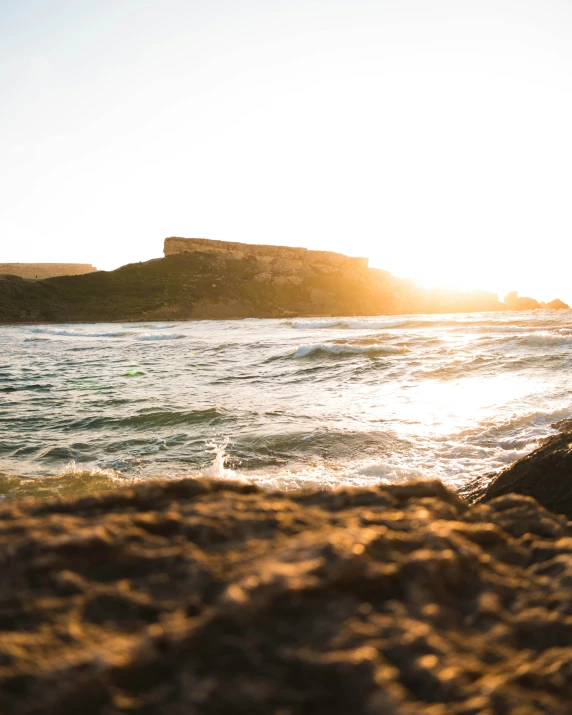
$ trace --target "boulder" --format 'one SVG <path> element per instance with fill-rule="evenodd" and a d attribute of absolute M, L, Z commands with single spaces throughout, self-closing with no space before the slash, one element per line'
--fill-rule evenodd
<path fill-rule="evenodd" d="M 470 507 L 437 481 L 334 491 L 264 492 L 255 487 L 217 480 L 153 481 L 104 495 L 70 500 L 6 500 L 0 511 L 0 708 L 2 715 L 179 715 L 269 715 L 480 715 L 569 715 L 572 698 L 572 533 L 565 518 L 552 514 L 528 497 L 510 495 Z"/>
<path fill-rule="evenodd" d="M 520 297 L 517 291 L 512 291 L 505 296 L 504 303 L 509 310 L 534 310 L 542 307 L 538 301 L 529 297 Z"/>
<path fill-rule="evenodd" d="M 563 515 L 572 520 L 572 420 L 566 420 L 555 425 L 563 431 L 559 435 L 547 438 L 539 448 L 499 474 L 489 485 L 481 500 L 485 502 L 497 497 L 511 493 L 515 493 L 532 497 L 546 508 Z"/>
<path fill-rule="evenodd" d="M 568 309 L 571 307 L 560 299 L 555 299 L 546 304 L 545 307 L 548 309 L 554 309 L 558 310 L 563 309 Z"/>

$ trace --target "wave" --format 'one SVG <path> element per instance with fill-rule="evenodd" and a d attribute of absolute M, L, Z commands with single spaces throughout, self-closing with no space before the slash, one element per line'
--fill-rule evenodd
<path fill-rule="evenodd" d="M 374 330 L 399 327 L 408 323 L 406 319 L 390 321 L 391 320 L 379 320 L 375 321 L 367 320 L 354 320 L 350 321 L 337 319 L 324 321 L 315 320 L 307 321 L 292 321 L 288 324 L 297 329 L 302 329 L 306 330 L 317 329 L 329 329 L 333 328 L 355 330 Z"/>
<path fill-rule="evenodd" d="M 156 330 L 163 330 L 175 328 L 175 324 L 155 324 L 148 323 L 144 324 L 131 326 L 135 329 Z"/>
<path fill-rule="evenodd" d="M 408 321 L 404 319 L 402 320 L 386 321 L 351 321 L 345 324 L 347 328 L 354 330 L 365 329 L 387 329 L 399 327 L 406 325 Z"/>
<path fill-rule="evenodd" d="M 200 410 L 181 411 L 169 410 L 154 410 L 124 417 L 89 417 L 66 424 L 64 428 L 67 432 L 82 429 L 94 429 L 107 427 L 112 428 L 120 428 L 129 427 L 139 429 L 144 429 L 154 427 L 160 427 L 197 424 L 201 423 L 208 424 L 216 424 L 233 417 L 232 412 L 217 408 L 208 408 Z"/>
<path fill-rule="evenodd" d="M 429 316 L 415 316 L 392 319 L 388 316 L 387 318 L 362 318 L 358 319 L 336 318 L 321 320 L 316 319 L 288 321 L 287 325 L 297 329 L 305 330 L 320 329 L 379 330 L 403 327 L 407 329 L 433 329 L 446 328 L 452 330 L 463 330 L 470 329 L 481 330 L 485 329 L 491 332 L 518 331 L 526 331 L 539 326 L 539 321 L 522 316 L 516 316 L 507 322 L 504 313 L 492 314 L 490 318 L 478 318 L 472 319 L 453 315 L 449 318 L 445 318 L 441 315 Z M 566 332 L 565 328 L 560 332 Z"/>
<path fill-rule="evenodd" d="M 506 344 L 511 343 L 519 346 L 534 347 L 547 347 L 570 346 L 572 343 L 572 336 L 564 333 L 556 333 L 545 331 L 537 331 L 533 333 L 508 335 L 499 338 L 486 336 L 481 337 L 482 343 L 489 342 L 493 345 L 498 344 Z"/>
<path fill-rule="evenodd" d="M 291 326 L 296 329 L 324 329 L 340 327 L 344 324 L 338 320 L 320 321 L 292 321 L 287 324 Z"/>
<path fill-rule="evenodd" d="M 101 338 L 111 338 L 124 337 L 134 334 L 130 331 L 100 332 L 87 332 L 79 330 L 67 329 L 61 329 L 41 328 L 30 328 L 29 332 L 53 336 L 74 337 Z M 25 341 L 39 340 L 42 338 L 27 338 Z"/>
<path fill-rule="evenodd" d="M 341 344 L 319 344 L 315 345 L 301 345 L 292 356 L 296 359 L 314 356 L 322 354 L 335 356 L 354 355 L 368 355 L 373 356 L 402 354 L 412 352 L 405 346 L 392 346 L 376 344 L 363 345 Z"/>
<path fill-rule="evenodd" d="M 49 392 L 52 386 L 49 384 L 43 384 L 34 383 L 30 384 L 25 384 L 17 386 L 9 385 L 11 386 L 0 386 L 0 392 L 8 393 L 22 391 L 44 391 Z"/>
<path fill-rule="evenodd" d="M 146 335 L 141 335 L 136 338 L 137 341 L 152 341 L 175 340 L 182 339 L 188 336 L 181 334 L 148 334 Z"/>

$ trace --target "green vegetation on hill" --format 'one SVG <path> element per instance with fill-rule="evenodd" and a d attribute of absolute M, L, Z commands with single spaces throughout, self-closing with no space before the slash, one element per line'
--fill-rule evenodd
<path fill-rule="evenodd" d="M 129 264 L 114 271 L 39 280 L 27 280 L 13 276 L 0 276 L 0 322 L 43 322 L 236 318 L 326 315 L 366 315 L 427 312 L 454 312 L 498 310 L 507 308 L 494 295 L 482 292 L 464 293 L 440 290 L 427 290 L 412 282 L 396 278 L 386 271 L 365 268 L 362 275 L 347 277 L 339 270 L 319 270 L 299 277 L 261 274 L 261 263 L 253 256 L 240 258 L 207 252 L 195 252 L 169 256 L 144 263 Z"/>
<path fill-rule="evenodd" d="M 260 263 L 253 259 L 226 258 L 210 253 L 188 253 L 121 267 L 115 271 L 34 281 L 4 275 L 0 281 L 0 321 L 30 321 L 176 319 L 200 317 L 277 317 L 287 314 L 312 314 L 330 311 L 356 313 L 376 312 L 382 307 L 393 308 L 392 295 L 377 281 L 367 282 L 345 278 L 341 275 L 316 275 L 302 280 L 299 285 L 257 282 L 254 277 L 260 273 Z"/>

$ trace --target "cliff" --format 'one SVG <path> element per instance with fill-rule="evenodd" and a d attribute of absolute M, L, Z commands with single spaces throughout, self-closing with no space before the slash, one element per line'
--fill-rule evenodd
<path fill-rule="evenodd" d="M 13 275 L 28 279 L 43 279 L 60 276 L 83 275 L 89 273 L 96 272 L 97 268 L 89 264 L 59 263 L 0 263 L 0 275 Z"/>
<path fill-rule="evenodd" d="M 513 495 L 470 507 L 438 482 L 379 485 L 361 489 L 265 493 L 254 487 L 217 480 L 170 480 L 75 500 L 6 502 L 0 509 L 0 709 L 3 715 L 93 715 L 242 714 L 469 715 L 501 713 L 569 715 L 572 698 L 572 609 L 570 553 L 572 541 L 571 525 L 525 497 Z"/>
<path fill-rule="evenodd" d="M 316 265 L 296 274 L 284 259 L 264 265 L 255 257 L 207 250 L 175 254 L 144 263 L 131 264 L 110 272 L 100 271 L 92 274 L 48 279 L 43 281 L 28 281 L 11 276 L 0 276 L 0 321 L 156 320 L 214 318 L 275 317 L 324 314 L 355 315 L 400 312 L 400 296 L 392 283 L 360 269 L 351 272 L 325 264 Z"/>
<path fill-rule="evenodd" d="M 494 294 L 479 291 L 463 292 L 440 289 L 427 289 L 412 281 L 397 278 L 384 270 L 368 268 L 367 259 L 349 257 L 329 252 L 277 246 L 253 246 L 246 244 L 195 239 L 170 238 L 165 241 L 165 257 L 142 263 L 129 264 L 111 272 L 99 271 L 83 275 L 59 277 L 36 281 L 25 280 L 16 276 L 0 275 L 0 322 L 46 322 L 128 320 L 217 319 L 256 317 L 261 318 L 326 315 L 338 316 L 486 311 L 507 310 Z"/>
<path fill-rule="evenodd" d="M 350 257 L 334 252 L 311 250 L 304 248 L 219 241 L 201 238 L 186 238 L 170 237 L 164 241 L 164 256 L 187 253 L 206 252 L 239 260 L 246 258 L 258 262 L 261 271 L 254 277 L 263 282 L 275 280 L 299 284 L 305 276 L 318 272 L 323 275 L 343 273 L 345 277 L 359 279 L 366 276 L 368 267 L 368 258 Z"/>

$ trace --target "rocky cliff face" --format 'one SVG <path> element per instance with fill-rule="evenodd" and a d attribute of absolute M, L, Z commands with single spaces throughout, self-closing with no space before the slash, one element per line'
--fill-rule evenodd
<path fill-rule="evenodd" d="M 207 319 L 255 317 L 283 317 L 324 314 L 347 315 L 367 315 L 398 312 L 399 301 L 390 284 L 372 277 L 365 271 L 350 273 L 340 268 L 317 268 L 298 273 L 275 263 L 266 266 L 253 256 L 240 257 L 223 252 L 198 251 L 171 255 L 145 263 L 125 266 L 115 271 L 49 279 L 44 281 L 24 281 L 13 276 L 0 276 L 0 321 L 122 320 Z"/>
<path fill-rule="evenodd" d="M 98 270 L 90 264 L 58 263 L 0 263 L 0 275 L 13 275 L 28 279 L 43 279 L 61 276 L 71 276 L 88 274 Z"/>
<path fill-rule="evenodd" d="M 312 250 L 304 248 L 219 241 L 201 238 L 184 238 L 170 237 L 164 241 L 164 252 L 165 256 L 187 253 L 207 252 L 238 260 L 249 259 L 256 261 L 261 267 L 257 275 L 260 282 L 277 282 L 299 284 L 303 277 L 315 273 L 330 275 L 341 271 L 346 278 L 363 278 L 368 269 L 368 259 L 351 257 L 332 252 Z"/>

